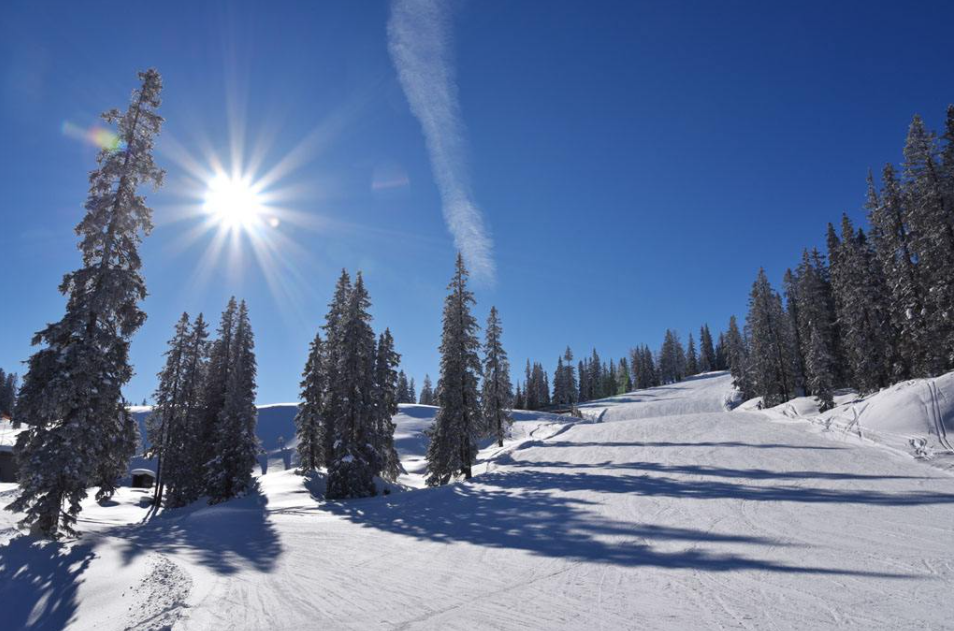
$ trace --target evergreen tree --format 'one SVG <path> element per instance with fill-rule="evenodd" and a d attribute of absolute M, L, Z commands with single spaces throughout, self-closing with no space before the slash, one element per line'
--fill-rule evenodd
<path fill-rule="evenodd" d="M 709 372 L 718 369 L 715 349 L 711 333 L 707 324 L 704 324 L 700 329 L 699 358 L 699 370 L 702 372 Z"/>
<path fill-rule="evenodd" d="M 557 403 L 565 405 L 575 405 L 578 401 L 578 385 L 576 373 L 573 363 L 574 355 L 568 345 L 563 356 L 564 368 L 564 373 L 563 377 L 565 393 L 565 400 Z"/>
<path fill-rule="evenodd" d="M 696 352 L 694 339 L 690 332 L 686 355 L 686 375 L 695 375 L 699 373 L 699 365 Z"/>
<path fill-rule="evenodd" d="M 791 333 L 790 321 L 785 315 L 782 307 L 781 298 L 771 287 L 763 269 L 760 270 L 751 292 L 746 328 L 749 332 L 750 344 L 750 362 L 752 385 L 757 396 L 761 396 L 765 407 L 777 405 L 791 398 L 794 393 L 794 365 L 793 354 L 794 340 Z"/>
<path fill-rule="evenodd" d="M 515 396 L 514 401 L 514 409 L 525 409 L 525 401 L 523 393 L 521 389 L 520 383 L 518 381 L 516 388 Z"/>
<path fill-rule="evenodd" d="M 924 352 L 926 374 L 936 376 L 954 364 L 954 301 L 954 210 L 947 203 L 944 179 L 939 167 L 935 136 L 925 128 L 920 116 L 915 115 L 910 127 L 904 150 L 903 181 L 903 192 L 913 251 L 917 258 L 918 278 L 921 284 L 926 332 Z"/>
<path fill-rule="evenodd" d="M 590 400 L 600 399 L 609 394 L 603 392 L 603 385 L 604 381 L 601 360 L 595 348 L 594 347 L 590 360 L 590 365 L 588 375 L 591 386 L 588 398 Z"/>
<path fill-rule="evenodd" d="M 487 322 L 485 331 L 482 400 L 485 435 L 495 439 L 499 447 L 503 447 L 503 439 L 508 434 L 512 421 L 510 411 L 513 405 L 513 396 L 509 370 L 509 362 L 506 351 L 502 348 L 502 327 L 496 307 L 492 307 Z"/>
<path fill-rule="evenodd" d="M 728 370 L 729 366 L 726 345 L 726 337 L 724 333 L 720 332 L 718 341 L 715 347 L 715 370 Z"/>
<path fill-rule="evenodd" d="M 891 342 L 894 336 L 890 326 L 883 278 L 875 264 L 873 254 L 862 231 L 855 231 L 847 216 L 842 217 L 842 240 L 834 236 L 830 225 L 829 243 L 833 294 L 842 343 L 850 371 L 852 385 L 862 392 L 871 392 L 890 383 L 892 359 Z"/>
<path fill-rule="evenodd" d="M 397 402 L 400 404 L 412 403 L 413 401 L 411 397 L 409 385 L 406 374 L 401 369 L 398 373 L 397 382 L 397 391 L 396 389 Z"/>
<path fill-rule="evenodd" d="M 389 481 L 395 481 L 403 469 L 393 439 L 395 428 L 392 418 L 398 411 L 397 393 L 398 383 L 397 367 L 400 362 L 400 355 L 395 351 L 393 338 L 388 328 L 379 337 L 375 359 L 375 400 L 374 405 L 376 411 L 372 443 L 376 457 L 374 472 Z M 412 403 L 414 399 L 413 378 L 410 384 Z M 429 387 L 429 379 L 425 378 L 425 388 Z"/>
<path fill-rule="evenodd" d="M 625 394 L 633 389 L 633 385 L 630 373 L 629 366 L 627 359 L 624 356 L 619 363 L 619 369 L 617 372 L 617 390 L 616 394 Z"/>
<path fill-rule="evenodd" d="M 158 375 L 159 383 L 154 395 L 155 405 L 146 422 L 147 435 L 150 445 L 146 456 L 157 459 L 154 504 L 158 506 L 163 497 L 165 467 L 169 464 L 164 461 L 170 447 L 170 438 L 176 427 L 184 424 L 184 377 L 186 353 L 189 344 L 190 320 L 187 313 L 183 313 L 176 326 L 173 338 L 169 341 L 166 353 L 166 363 L 163 369 Z"/>
<path fill-rule="evenodd" d="M 110 496 L 135 449 L 138 430 L 120 391 L 133 375 L 128 359 L 130 339 L 147 317 L 138 305 L 146 294 L 138 249 L 142 235 L 151 231 L 151 211 L 137 190 L 142 184 L 162 185 L 163 171 L 154 165 L 151 152 L 163 119 L 155 111 L 159 105 L 162 83 L 159 73 L 151 69 L 140 74 L 141 86 L 133 93 L 131 105 L 124 114 L 114 109 L 102 115 L 107 123 L 116 123 L 122 145 L 101 150 L 97 158 L 98 168 L 90 174 L 90 191 L 85 206 L 87 214 L 77 227 L 84 266 L 65 275 L 59 291 L 68 296 L 65 317 L 34 335 L 33 344 L 45 346 L 30 358 L 15 418 L 30 425 L 18 437 L 15 450 L 19 477 L 19 493 L 8 509 L 26 514 L 21 523 L 48 537 L 73 534 L 76 517 L 90 485 L 99 485 L 98 500 Z"/>
<path fill-rule="evenodd" d="M 754 385 L 751 379 L 749 360 L 748 345 L 738 327 L 736 318 L 733 314 L 730 318 L 728 330 L 724 337 L 724 344 L 726 361 L 733 380 L 733 384 L 742 394 L 744 399 L 755 397 Z"/>
<path fill-rule="evenodd" d="M 245 493 L 250 486 L 260 447 L 256 432 L 257 410 L 254 404 L 256 388 L 256 361 L 254 351 L 254 338 L 249 320 L 247 307 L 244 299 L 238 306 L 229 354 L 228 375 L 224 405 L 219 414 L 215 427 L 215 439 L 213 457 L 206 464 L 206 479 L 211 503 L 222 502 Z"/>
<path fill-rule="evenodd" d="M 311 342 L 308 356 L 300 384 L 300 396 L 302 401 L 295 416 L 296 432 L 298 443 L 299 468 L 302 473 L 319 470 L 325 463 L 322 412 L 326 382 L 326 375 L 323 369 L 324 365 L 323 345 L 320 333 L 316 333 L 314 340 Z"/>
<path fill-rule="evenodd" d="M 420 396 L 419 403 L 423 405 L 434 405 L 434 393 L 432 383 L 430 377 L 426 373 Z"/>
<path fill-rule="evenodd" d="M 321 405 L 322 436 L 324 443 L 324 462 L 327 467 L 334 456 L 333 450 L 338 430 L 336 426 L 343 413 L 342 389 L 334 386 L 333 379 L 338 373 L 343 345 L 343 322 L 345 321 L 351 294 L 353 289 L 349 274 L 343 269 L 336 284 L 335 290 L 323 326 L 325 337 L 323 357 L 323 372 L 325 376 L 325 394 Z"/>
<path fill-rule="evenodd" d="M 203 395 L 204 384 L 207 377 L 208 330 L 201 312 L 193 323 L 182 352 L 178 396 L 178 412 L 167 427 L 163 472 L 166 505 L 173 508 L 183 506 L 198 499 L 204 491 L 203 475 L 205 450 L 201 442 L 204 416 Z"/>
<path fill-rule="evenodd" d="M 793 383 L 793 392 L 798 396 L 805 395 L 805 357 L 804 350 L 807 345 L 807 339 L 803 342 L 799 325 L 801 307 L 799 293 L 799 278 L 789 268 L 784 275 L 783 284 L 786 305 L 785 314 L 788 319 L 788 328 L 791 332 L 793 337 L 792 343 Z M 802 320 L 806 319 L 801 315 Z"/>
<path fill-rule="evenodd" d="M 895 378 L 927 376 L 930 372 L 930 363 L 926 349 L 929 344 L 922 287 L 907 222 L 903 191 L 892 166 L 887 164 L 882 175 L 884 188 L 880 197 L 876 192 L 872 176 L 868 175 L 868 202 L 869 220 L 873 229 L 876 256 L 890 297 L 888 304 L 891 320 L 898 335 L 898 349 L 902 362 L 893 372 Z M 846 287 L 837 281 L 838 260 L 832 252 L 837 252 L 838 240 L 833 227 L 829 224 L 829 260 L 832 270 L 832 281 L 837 299 Z"/>
<path fill-rule="evenodd" d="M 339 403 L 338 416 L 334 422 L 334 439 L 331 445 L 331 456 L 328 460 L 328 483 L 326 496 L 330 499 L 354 498 L 371 496 L 376 493 L 373 479 L 380 463 L 373 444 L 376 415 L 374 368 L 375 364 L 375 337 L 370 325 L 371 317 L 368 312 L 370 300 L 359 271 L 349 297 L 339 326 L 336 369 L 329 372 L 329 389 L 335 392 Z"/>
<path fill-rule="evenodd" d="M 16 405 L 18 376 L 14 373 L 6 373 L 0 368 L 0 416 L 12 418 Z"/>
<path fill-rule="evenodd" d="M 408 388 L 408 399 L 407 403 L 413 404 L 417 400 L 417 396 L 415 382 L 412 376 L 409 381 Z"/>
<path fill-rule="evenodd" d="M 819 401 L 821 411 L 825 411 L 834 407 L 833 396 L 833 359 L 830 353 L 830 348 L 826 345 L 821 330 L 817 328 L 812 328 L 807 357 L 808 377 L 808 385 L 811 392 Z"/>
<path fill-rule="evenodd" d="M 468 275 L 462 255 L 458 254 L 454 276 L 448 287 L 450 293 L 445 300 L 441 351 L 441 375 L 438 390 L 439 408 L 432 431 L 427 453 L 428 473 L 427 483 L 431 486 L 443 485 L 462 473 L 467 480 L 471 478 L 471 468 L 477 454 L 477 440 L 481 425 L 477 386 L 481 367 L 477 352 L 479 345 L 477 334 L 478 325 L 471 313 L 471 307 L 475 302 L 473 295 L 466 287 Z"/>
<path fill-rule="evenodd" d="M 199 456 L 203 469 L 203 494 L 211 494 L 206 468 L 216 455 L 215 449 L 218 436 L 219 419 L 224 411 L 231 371 L 234 365 L 233 350 L 238 311 L 238 304 L 232 295 L 221 316 L 216 339 L 211 343 L 207 373 L 202 394 L 203 401 L 199 448 L 204 452 Z"/>

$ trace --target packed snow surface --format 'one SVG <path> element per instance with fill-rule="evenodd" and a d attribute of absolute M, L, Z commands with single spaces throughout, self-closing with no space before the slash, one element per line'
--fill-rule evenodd
<path fill-rule="evenodd" d="M 726 412 L 729 377 L 720 373 L 586 405 L 587 421 L 521 412 L 512 439 L 502 448 L 487 446 L 474 480 L 437 489 L 411 490 L 359 501 L 324 502 L 318 481 L 271 465 L 254 494 L 217 506 L 196 505 L 151 516 L 140 502 L 145 492 L 123 488 L 112 506 L 87 505 L 79 525 L 86 533 L 79 541 L 53 544 L 12 536 L 11 515 L 4 513 L 6 547 L 0 548 L 0 606 L 3 628 L 148 629 L 686 629 L 690 628 L 863 629 L 939 628 L 951 625 L 951 594 L 954 589 L 954 476 L 904 453 L 860 442 L 837 442 L 805 422 L 778 422 L 764 412 Z M 405 405 L 397 418 L 396 440 L 407 470 L 401 488 L 421 487 L 426 430 L 436 409 Z M 13 486 L 2 486 L 0 503 L 9 502 Z"/>

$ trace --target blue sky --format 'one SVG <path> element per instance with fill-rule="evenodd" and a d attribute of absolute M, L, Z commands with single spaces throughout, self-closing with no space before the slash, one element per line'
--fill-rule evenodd
<path fill-rule="evenodd" d="M 823 245 L 825 224 L 845 212 L 861 220 L 865 171 L 899 159 L 907 124 L 916 111 L 938 129 L 954 85 L 949 39 L 954 10 L 950 3 L 858 3 L 548 2 L 469 1 L 454 6 L 450 44 L 465 143 L 459 168 L 489 232 L 497 279 L 475 284 L 481 321 L 494 303 L 503 317 L 506 345 L 518 369 L 529 356 L 551 368 L 567 343 L 580 355 L 595 346 L 604 357 L 618 357 L 636 343 L 658 345 L 667 326 L 686 335 L 704 323 L 721 330 L 732 313 L 743 314 L 748 290 L 760 264 L 776 282 L 805 246 Z M 64 300 L 56 290 L 62 274 L 80 264 L 73 227 L 79 220 L 96 149 L 63 131 L 65 123 L 87 130 L 108 107 L 125 107 L 138 70 L 154 66 L 163 74 L 165 130 L 158 142 L 157 162 L 168 171 L 166 186 L 149 196 L 157 226 L 142 248 L 149 320 L 133 340 L 132 357 L 137 373 L 126 392 L 136 402 L 151 393 L 174 322 L 183 310 L 216 319 L 231 293 L 247 299 L 257 337 L 260 403 L 294 400 L 309 341 L 322 319 L 339 269 L 364 270 L 378 330 L 389 325 L 411 376 L 437 375 L 441 306 L 455 251 L 421 125 L 410 108 L 389 53 L 386 2 L 57 3 L 7 2 L 0 21 L 0 229 L 5 273 L 0 274 L 0 366 L 12 371 L 31 354 L 30 335 L 62 314 Z M 280 166 L 270 189 L 281 224 L 256 235 L 243 234 L 217 258 L 208 257 L 215 231 L 197 234 L 204 174 L 216 157 L 226 166 L 235 146 L 246 164 L 258 157 L 254 178 Z M 264 264 L 251 255 L 254 239 L 271 246 Z"/>

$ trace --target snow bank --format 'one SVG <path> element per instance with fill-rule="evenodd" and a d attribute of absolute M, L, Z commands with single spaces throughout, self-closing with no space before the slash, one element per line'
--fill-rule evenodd
<path fill-rule="evenodd" d="M 905 381 L 863 398 L 852 391 L 840 391 L 835 398 L 836 406 L 831 410 L 821 413 L 814 397 L 801 397 L 764 411 L 774 421 L 794 421 L 811 423 L 820 432 L 844 441 L 873 443 L 928 459 L 945 456 L 934 464 L 954 468 L 954 462 L 947 457 L 954 456 L 954 446 L 948 436 L 954 437 L 954 371 L 936 378 Z M 744 403 L 739 409 L 743 411 L 752 409 L 757 403 L 757 399 Z"/>

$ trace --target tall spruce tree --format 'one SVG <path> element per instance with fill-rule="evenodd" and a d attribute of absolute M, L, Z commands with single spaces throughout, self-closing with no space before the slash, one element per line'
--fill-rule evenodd
<path fill-rule="evenodd" d="M 406 375 L 404 371 L 400 370 L 397 377 L 397 387 L 396 391 L 397 401 L 400 404 L 412 403 L 413 401 L 411 397 L 409 383 Z"/>
<path fill-rule="evenodd" d="M 742 394 L 745 399 L 756 397 L 751 377 L 751 371 L 749 361 L 749 353 L 748 344 L 738 326 L 736 318 L 733 314 L 730 318 L 728 329 L 724 336 L 725 360 L 733 380 L 733 384 Z"/>
<path fill-rule="evenodd" d="M 329 389 L 337 394 L 338 415 L 334 422 L 334 438 L 331 444 L 331 455 L 328 461 L 328 481 L 326 494 L 329 499 L 358 498 L 375 495 L 374 477 L 380 462 L 374 449 L 374 432 L 378 413 L 375 408 L 375 336 L 370 324 L 370 301 L 360 271 L 348 296 L 346 306 L 338 325 L 336 369 L 328 373 Z"/>
<path fill-rule="evenodd" d="M 699 370 L 702 372 L 709 372 L 718 369 L 715 349 L 711 333 L 707 324 L 704 324 L 700 330 L 700 337 Z"/>
<path fill-rule="evenodd" d="M 398 412 L 397 391 L 397 367 L 400 362 L 400 356 L 395 350 L 393 336 L 388 328 L 379 336 L 375 358 L 375 375 L 374 408 L 376 412 L 372 432 L 375 461 L 374 472 L 389 481 L 395 481 L 403 469 L 393 439 L 395 428 L 392 418 Z M 410 385 L 412 404 L 414 398 L 412 378 Z M 425 379 L 425 386 L 429 385 Z"/>
<path fill-rule="evenodd" d="M 257 410 L 254 404 L 257 372 L 254 350 L 254 338 L 249 319 L 247 306 L 244 300 L 238 306 L 229 354 L 228 375 L 224 404 L 216 421 L 213 456 L 206 464 L 206 479 L 211 503 L 222 502 L 245 493 L 251 485 L 253 473 L 260 447 L 256 432 Z"/>
<path fill-rule="evenodd" d="M 230 374 L 234 365 L 233 344 L 237 326 L 238 304 L 234 296 L 231 296 L 221 316 L 216 338 L 210 345 L 208 369 L 202 394 L 203 401 L 199 448 L 204 452 L 199 456 L 204 470 L 216 454 L 215 450 L 218 434 L 219 419 L 225 407 Z M 212 494 L 208 484 L 208 475 L 205 471 L 202 476 L 204 494 Z"/>
<path fill-rule="evenodd" d="M 842 344 L 850 372 L 851 385 L 863 392 L 871 392 L 890 383 L 892 359 L 891 342 L 894 336 L 888 322 L 889 318 L 883 278 L 875 263 L 873 254 L 862 231 L 856 231 L 847 216 L 842 217 L 842 237 L 839 241 L 830 225 L 829 239 L 832 285 Z"/>
<path fill-rule="evenodd" d="M 178 413 L 173 416 L 173 421 L 167 427 L 163 472 L 166 506 L 173 508 L 183 506 L 198 499 L 205 490 L 203 481 L 205 448 L 201 443 L 204 417 L 203 400 L 203 389 L 207 377 L 208 329 L 201 312 L 194 321 L 182 352 L 178 393 Z"/>
<path fill-rule="evenodd" d="M 432 382 L 429 376 L 426 373 L 419 399 L 419 403 L 422 405 L 434 405 L 434 394 Z"/>
<path fill-rule="evenodd" d="M 300 384 L 300 395 L 302 402 L 299 406 L 295 418 L 299 467 L 301 473 L 316 471 L 325 464 L 322 409 L 326 385 L 326 375 L 324 369 L 324 348 L 320 333 L 316 334 L 310 345 L 308 355 Z"/>
<path fill-rule="evenodd" d="M 483 419 L 485 428 L 484 434 L 495 439 L 499 447 L 503 447 L 503 440 L 508 435 L 512 420 L 511 411 L 513 404 L 513 397 L 508 356 L 502 345 L 502 327 L 497 308 L 492 306 L 485 330 L 482 402 Z"/>
<path fill-rule="evenodd" d="M 186 363 L 186 352 L 189 344 L 190 320 L 187 313 L 183 313 L 176 325 L 173 337 L 169 340 L 165 366 L 158 376 L 159 382 L 154 397 L 155 404 L 146 422 L 147 437 L 149 442 L 148 457 L 157 459 L 154 495 L 154 503 L 157 507 L 162 500 L 165 481 L 166 457 L 170 448 L 170 437 L 175 431 L 175 426 L 182 425 L 185 408 L 183 404 L 183 395 L 185 391 L 184 374 Z"/>
<path fill-rule="evenodd" d="M 342 409 L 343 404 L 341 388 L 333 387 L 332 376 L 336 375 L 341 361 L 341 351 L 343 344 L 343 324 L 353 288 L 350 276 L 346 270 L 342 269 L 332 299 L 329 304 L 323 328 L 325 335 L 322 369 L 325 376 L 325 393 L 321 407 L 321 417 L 324 460 L 326 467 L 334 456 L 333 448 L 337 433 L 336 425 L 343 414 Z"/>
<path fill-rule="evenodd" d="M 692 333 L 690 333 L 686 353 L 686 375 L 694 375 L 700 373 L 695 345 Z"/>
<path fill-rule="evenodd" d="M 98 485 L 97 499 L 108 497 L 114 492 L 117 478 L 124 473 L 137 444 L 138 430 L 120 391 L 133 374 L 128 358 L 130 340 L 147 317 L 138 304 L 147 295 L 138 250 L 142 235 L 152 231 L 151 211 L 137 191 L 144 184 L 161 185 L 164 173 L 152 161 L 153 142 L 164 120 L 155 112 L 159 105 L 162 82 L 154 68 L 138 74 L 142 85 L 133 92 L 131 104 L 124 114 L 114 108 L 102 116 L 107 123 L 116 123 L 120 144 L 103 149 L 97 157 L 98 168 L 91 173 L 85 216 L 77 227 L 84 266 L 65 275 L 59 291 L 68 296 L 65 316 L 34 335 L 33 344 L 44 346 L 30 358 L 15 418 L 30 427 L 19 435 L 15 449 L 19 475 L 19 495 L 7 508 L 25 514 L 21 523 L 48 537 L 74 534 L 74 525 L 89 486 Z"/>
<path fill-rule="evenodd" d="M 790 322 L 784 313 L 780 296 L 771 286 L 763 269 L 760 269 L 750 295 L 749 310 L 746 327 L 749 332 L 750 344 L 750 362 L 752 385 L 757 396 L 761 396 L 765 406 L 775 406 L 793 397 L 795 388 L 793 349 L 794 345 Z"/>
<path fill-rule="evenodd" d="M 481 421 L 477 387 L 481 367 L 478 355 L 477 323 L 471 312 L 471 307 L 475 302 L 473 295 L 467 288 L 468 273 L 464 264 L 463 256 L 458 253 L 454 277 L 448 287 L 450 293 L 445 300 L 441 347 L 441 374 L 438 389 L 439 410 L 435 419 L 427 452 L 428 472 L 427 484 L 431 486 L 444 485 L 459 474 L 470 480 L 476 453 Z"/>

